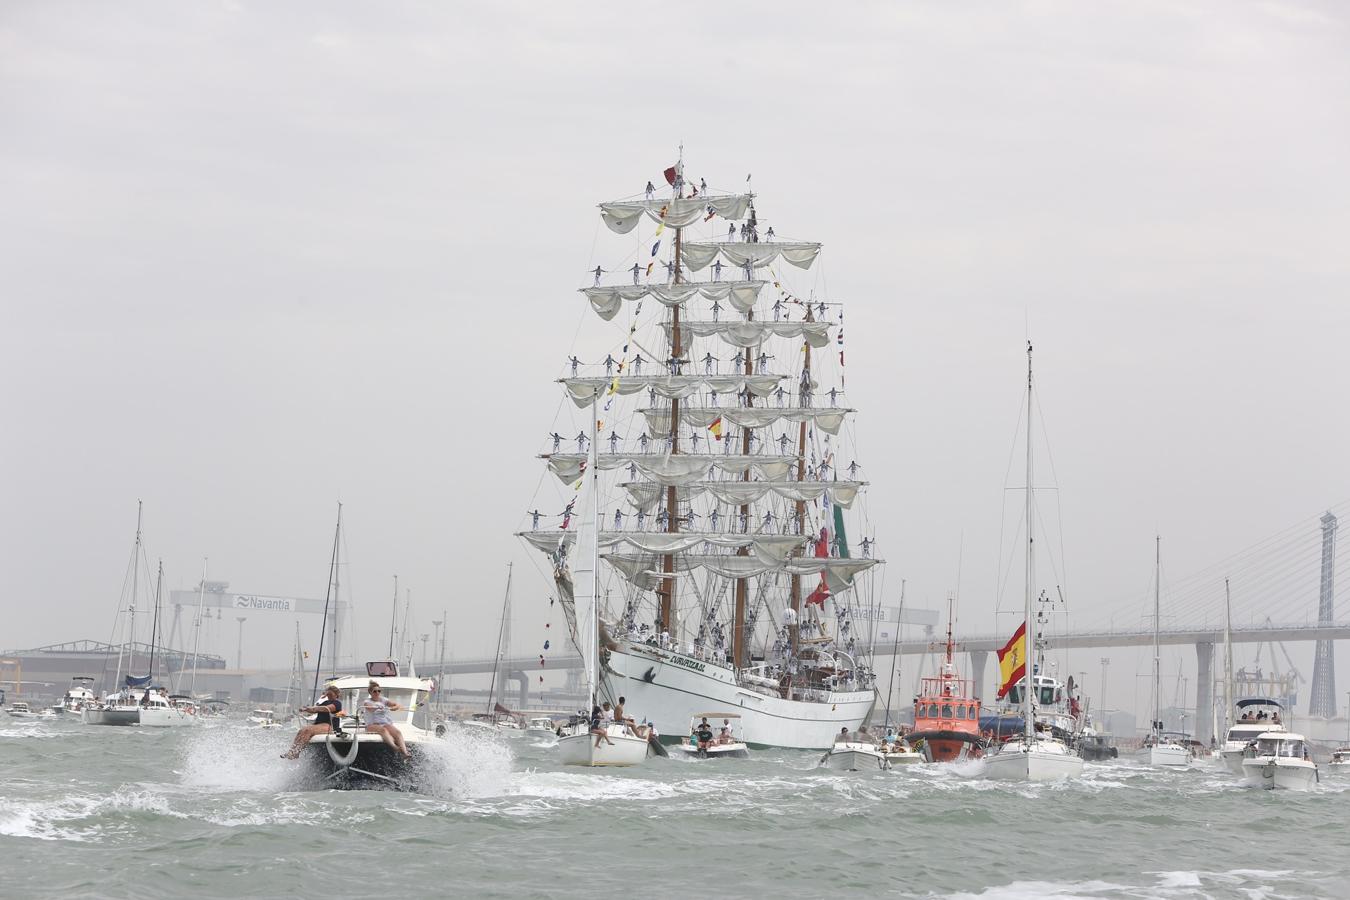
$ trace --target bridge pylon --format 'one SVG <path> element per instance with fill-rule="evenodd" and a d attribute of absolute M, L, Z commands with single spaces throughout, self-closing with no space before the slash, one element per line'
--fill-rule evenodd
<path fill-rule="evenodd" d="M 1334 641 L 1328 639 L 1316 641 L 1313 676 L 1309 712 L 1310 716 L 1331 718 L 1335 717 L 1337 709 L 1334 668 Z M 1335 539 L 1338 522 L 1336 517 L 1329 510 L 1322 518 L 1322 551 L 1319 608 L 1319 625 L 1330 625 L 1334 623 L 1334 575 Z"/>

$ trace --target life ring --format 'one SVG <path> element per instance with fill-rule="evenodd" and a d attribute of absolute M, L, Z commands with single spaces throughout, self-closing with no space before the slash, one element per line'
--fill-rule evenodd
<path fill-rule="evenodd" d="M 332 762 L 345 768 L 354 763 L 359 750 L 359 743 L 355 734 L 350 736 L 350 750 L 344 755 L 340 755 L 334 748 L 334 734 L 329 734 L 324 742 L 327 752 Z"/>

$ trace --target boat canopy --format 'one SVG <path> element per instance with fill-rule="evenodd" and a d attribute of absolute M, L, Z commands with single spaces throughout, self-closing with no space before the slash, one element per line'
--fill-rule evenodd
<path fill-rule="evenodd" d="M 741 717 L 739 713 L 731 712 L 702 712 L 696 713 L 690 718 L 696 719 L 705 718 L 739 719 Z"/>
<path fill-rule="evenodd" d="M 1239 709 L 1254 706 L 1272 706 L 1278 708 L 1283 709 L 1282 703 L 1277 700 L 1270 698 L 1246 698 L 1236 701 L 1235 706 Z"/>

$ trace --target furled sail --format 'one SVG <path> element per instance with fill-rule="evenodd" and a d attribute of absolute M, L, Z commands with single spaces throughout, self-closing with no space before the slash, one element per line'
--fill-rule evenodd
<path fill-rule="evenodd" d="M 748 263 L 753 269 L 768 266 L 781 256 L 787 262 L 799 268 L 807 269 L 812 265 L 820 251 L 822 245 L 817 242 L 733 242 L 708 243 L 688 242 L 682 244 L 681 261 L 693 271 L 698 271 L 709 265 L 719 253 L 733 266 L 743 267 Z"/>
<path fill-rule="evenodd" d="M 860 488 L 866 482 L 848 481 L 703 481 L 693 480 L 678 485 L 677 499 L 682 503 L 708 493 L 722 503 L 735 506 L 758 502 L 770 494 L 792 501 L 812 502 L 827 495 L 832 503 L 843 508 L 851 508 Z M 630 482 L 623 485 L 633 505 L 646 512 L 657 507 L 666 498 L 662 485 L 650 482 Z"/>
<path fill-rule="evenodd" d="M 663 222 L 668 227 L 684 227 L 716 214 L 726 219 L 737 220 L 745 217 L 751 197 L 747 195 L 709 195 L 697 197 L 608 202 L 600 204 L 602 219 L 611 230 L 620 234 L 626 234 L 632 231 L 644 214 L 658 223 Z"/>
<path fill-rule="evenodd" d="M 633 531 L 602 531 L 599 538 L 599 546 L 604 549 L 625 547 L 647 554 L 682 553 L 705 545 L 728 549 L 752 548 L 756 553 L 766 558 L 786 559 L 792 551 L 803 546 L 807 539 L 797 535 L 767 534 L 740 534 L 725 532 L 683 532 L 673 533 Z M 572 531 L 527 531 L 518 534 L 541 552 L 552 554 L 563 544 L 570 545 L 575 542 L 576 533 Z"/>
<path fill-rule="evenodd" d="M 625 396 L 648 390 L 666 398 L 683 399 L 705 388 L 722 394 L 733 395 L 745 390 L 756 396 L 767 397 L 786 376 L 769 374 L 749 375 L 738 374 L 724 375 L 678 375 L 654 374 L 650 375 L 626 375 L 615 378 L 605 377 L 582 377 L 562 379 L 575 404 L 580 408 L 589 405 L 596 396 L 614 389 L 617 394 Z"/>
<path fill-rule="evenodd" d="M 790 456 L 753 454 L 748 455 L 715 453 L 701 454 L 684 453 L 673 458 L 706 461 L 713 468 L 735 475 L 742 475 L 749 469 L 765 479 L 775 480 L 784 478 L 796 461 L 796 457 Z M 655 479 L 657 472 L 668 478 L 673 473 L 664 464 L 666 454 L 654 453 L 602 453 L 598 455 L 598 467 L 603 471 L 635 465 L 644 476 Z M 547 456 L 549 469 L 564 483 L 574 483 L 581 474 L 582 463 L 587 459 L 585 454 L 552 454 Z M 702 475 L 690 480 L 702 479 Z"/>
<path fill-rule="evenodd" d="M 724 322 L 702 321 L 681 321 L 680 326 L 682 334 L 698 337 L 719 336 L 725 343 L 742 348 L 755 347 L 771 337 L 796 338 L 801 337 L 812 347 L 819 348 L 828 345 L 830 339 L 829 330 L 834 323 L 822 322 L 753 320 L 749 321 L 733 321 Z M 669 341 L 673 330 L 673 323 L 665 321 L 664 326 Z"/>
<path fill-rule="evenodd" d="M 850 408 L 754 407 L 692 407 L 680 406 L 681 421 L 687 425 L 706 428 L 719 418 L 732 425 L 753 428 L 762 427 L 781 420 L 797 423 L 805 421 L 832 435 L 838 434 L 847 414 L 854 411 Z M 646 408 L 641 411 L 654 433 L 668 433 L 670 429 L 671 409 Z"/>
<path fill-rule="evenodd" d="M 728 579 L 748 578 L 770 573 L 803 576 L 827 573 L 845 582 L 851 581 L 857 574 L 877 564 L 880 560 L 812 556 L 772 559 L 758 555 L 744 556 L 717 554 L 685 554 L 674 557 L 675 572 L 683 574 L 701 569 Z M 608 553 L 601 556 L 631 582 L 640 587 L 651 590 L 660 579 L 661 573 L 654 568 L 654 558 L 649 554 Z"/>
<path fill-rule="evenodd" d="M 635 301 L 651 295 L 666 307 L 682 307 L 693 298 L 702 297 L 716 302 L 727 301 L 737 312 L 744 313 L 754 308 L 765 280 L 738 280 L 737 281 L 691 282 L 672 284 L 597 286 L 580 289 L 588 298 L 595 312 L 606 321 L 612 320 L 619 311 L 624 300 Z"/>

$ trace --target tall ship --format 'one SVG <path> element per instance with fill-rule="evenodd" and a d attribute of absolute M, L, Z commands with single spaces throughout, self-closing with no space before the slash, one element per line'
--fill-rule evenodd
<path fill-rule="evenodd" d="M 694 714 L 710 709 L 738 712 L 745 741 L 753 746 L 828 749 L 842 729 L 857 730 L 874 705 L 871 641 L 879 610 L 874 536 L 858 531 L 865 472 L 852 450 L 852 415 L 845 391 L 842 304 L 809 287 L 797 287 L 821 254 L 821 243 L 780 239 L 753 191 L 722 193 L 686 177 L 682 161 L 666 170 L 661 191 L 651 184 L 635 198 L 600 204 L 600 217 L 612 232 L 628 236 L 628 256 L 611 269 L 596 265 L 580 292 L 600 319 L 616 324 L 611 346 L 568 358 L 561 383 L 577 414 L 564 436 L 556 425 L 542 459 L 561 485 L 559 525 L 533 510 L 522 538 L 554 558 L 557 592 L 575 637 L 578 625 L 568 564 L 576 539 L 574 508 L 584 469 L 594 465 L 601 526 L 598 537 L 599 658 L 594 703 L 626 697 L 627 714 L 653 723 L 668 740 L 684 735 Z"/>

